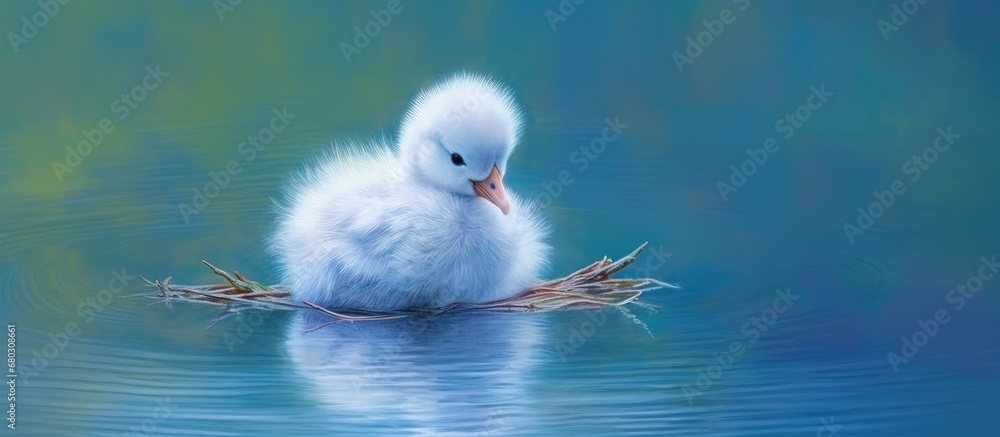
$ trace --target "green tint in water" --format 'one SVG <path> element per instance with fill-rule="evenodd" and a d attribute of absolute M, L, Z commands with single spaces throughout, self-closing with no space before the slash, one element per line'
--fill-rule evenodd
<path fill-rule="evenodd" d="M 390 1 L 359 2 L 243 2 L 220 15 L 214 1 L 69 2 L 18 47 L 0 46 L 0 315 L 17 326 L 17 427 L 27 435 L 148 433 L 256 435 L 454 432 L 465 433 L 668 433 L 734 435 L 831 431 L 847 434 L 982 434 L 996 405 L 996 284 L 990 281 L 960 310 L 946 300 L 950 290 L 977 273 L 981 258 L 1000 251 L 997 231 L 997 54 L 993 4 L 928 0 L 885 40 L 877 21 L 892 20 L 893 1 L 848 1 L 834 5 L 791 1 L 585 2 L 482 1 L 468 4 L 402 1 L 390 21 L 370 28 L 370 41 L 354 40 Z M 290 314 L 248 313 L 205 330 L 217 308 L 180 303 L 169 309 L 131 296 L 145 291 L 136 274 L 196 284 L 213 280 L 198 262 L 204 258 L 268 284 L 279 280 L 265 247 L 286 178 L 334 141 L 394 135 L 403 110 L 419 88 L 463 68 L 487 73 L 510 85 L 526 110 L 526 130 L 504 181 L 508 189 L 542 202 L 552 227 L 552 276 L 563 275 L 602 255 L 619 255 L 648 239 L 651 248 L 632 273 L 680 283 L 685 289 L 643 296 L 655 308 L 517 315 L 449 316 L 427 326 L 349 324 L 303 336 L 308 321 Z M 952 318 L 896 371 L 887 358 L 941 308 Z M 899 178 L 907 187 L 853 243 L 843 230 Z M 724 200 L 716 188 L 772 137 L 781 145 Z M 911 180 L 905 166 L 949 126 L 962 137 Z M 0 32 L 17 34 L 44 6 L 26 1 L 0 4 Z M 807 116 L 794 114 L 820 84 L 836 94 Z M 705 45 L 696 39 L 729 8 L 735 17 Z M 777 288 L 802 296 L 785 312 L 771 314 Z M 609 118 L 627 126 L 614 141 L 598 142 Z M 790 112 L 799 124 L 790 138 L 776 123 Z M 274 111 L 295 115 L 278 130 Z M 688 54 L 689 36 L 702 47 L 697 56 Z M 675 52 L 691 58 L 679 72 Z M 347 62 L 342 43 L 358 47 Z"/>

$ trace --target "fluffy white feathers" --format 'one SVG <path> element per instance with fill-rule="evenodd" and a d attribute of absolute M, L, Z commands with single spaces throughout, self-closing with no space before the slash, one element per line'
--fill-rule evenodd
<path fill-rule="evenodd" d="M 286 286 L 299 298 L 329 307 L 380 310 L 414 307 L 439 307 L 456 302 L 486 302 L 513 296 L 537 281 L 549 251 L 540 219 L 530 206 L 508 192 L 511 210 L 508 216 L 472 190 L 472 181 L 484 179 L 495 165 L 505 175 L 506 163 L 518 140 L 521 124 L 519 112 L 509 91 L 485 77 L 461 73 L 420 93 L 405 115 L 396 149 L 383 141 L 338 144 L 294 180 L 271 247 L 278 256 Z M 459 155 L 464 163 L 457 165 L 452 155 Z"/>

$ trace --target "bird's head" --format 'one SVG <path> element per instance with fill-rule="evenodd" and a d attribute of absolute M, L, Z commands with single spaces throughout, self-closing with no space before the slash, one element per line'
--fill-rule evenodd
<path fill-rule="evenodd" d="M 482 197 L 495 205 L 505 214 L 509 213 L 510 206 L 502 183 L 507 161 L 519 138 L 521 125 L 521 115 L 510 91 L 488 77 L 462 72 L 421 92 L 412 103 L 403 120 L 399 138 L 401 156 L 413 178 L 419 178 L 437 187 L 462 195 Z"/>

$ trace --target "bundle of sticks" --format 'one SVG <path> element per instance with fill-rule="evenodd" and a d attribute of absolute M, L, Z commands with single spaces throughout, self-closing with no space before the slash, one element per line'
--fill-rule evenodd
<path fill-rule="evenodd" d="M 197 285 L 176 285 L 171 283 L 171 278 L 153 281 L 141 278 L 155 290 L 148 296 L 163 301 L 168 307 L 175 301 L 196 301 L 226 306 L 223 313 L 211 322 L 210 326 L 245 308 L 253 308 L 279 310 L 292 310 L 300 308 L 310 308 L 332 317 L 331 323 L 343 321 L 353 322 L 392 319 L 420 315 L 436 315 L 451 311 L 470 310 L 509 312 L 542 312 L 570 308 L 612 306 L 623 305 L 634 301 L 644 292 L 664 288 L 679 288 L 674 285 L 650 278 L 616 279 L 612 276 L 632 264 L 646 247 L 645 243 L 616 262 L 606 257 L 563 278 L 542 282 L 515 296 L 498 301 L 480 304 L 456 303 L 444 308 L 413 309 L 383 312 L 356 310 L 341 310 L 326 308 L 307 301 L 297 301 L 292 298 L 293 294 L 281 288 L 268 286 L 252 281 L 235 271 L 230 274 L 205 261 L 201 261 L 212 271 L 226 280 L 227 284 Z"/>

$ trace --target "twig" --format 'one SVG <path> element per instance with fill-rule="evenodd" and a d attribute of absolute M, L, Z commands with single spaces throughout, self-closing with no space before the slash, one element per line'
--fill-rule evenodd
<path fill-rule="evenodd" d="M 516 296 L 498 301 L 480 304 L 456 303 L 443 308 L 421 309 L 382 312 L 359 310 L 334 310 L 306 301 L 299 303 L 291 300 L 292 293 L 252 281 L 236 271 L 230 274 L 203 260 L 203 264 L 215 274 L 225 279 L 228 285 L 220 284 L 192 286 L 172 285 L 170 276 L 162 281 L 152 281 L 140 276 L 145 283 L 156 288 L 155 298 L 162 299 L 167 307 L 171 308 L 171 299 L 202 302 L 225 305 L 224 311 L 210 322 L 210 327 L 239 312 L 239 308 L 252 307 L 281 310 L 309 308 L 319 311 L 333 319 L 306 332 L 310 332 L 338 322 L 351 322 L 389 320 L 421 315 L 438 316 L 449 312 L 463 310 L 479 310 L 501 312 L 542 312 L 571 308 L 611 306 L 621 306 L 634 301 L 644 292 L 664 288 L 680 288 L 675 285 L 650 278 L 634 278 L 613 279 L 613 275 L 632 264 L 646 247 L 648 243 L 644 243 L 625 257 L 614 261 L 606 257 L 562 278 L 542 282 Z M 653 309 L 647 304 L 641 304 L 644 308 Z"/>
<path fill-rule="evenodd" d="M 169 284 L 173 276 L 169 276 L 163 280 L 162 283 L 160 281 L 156 281 L 155 284 L 158 289 L 158 295 L 163 297 L 165 305 L 168 309 L 171 308 L 169 288 Z"/>

